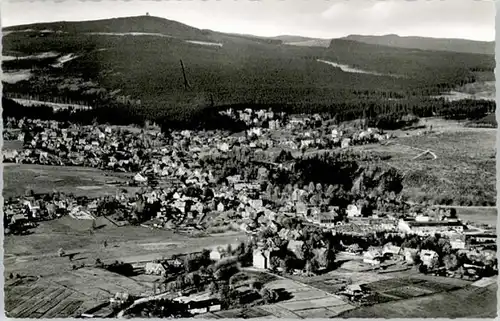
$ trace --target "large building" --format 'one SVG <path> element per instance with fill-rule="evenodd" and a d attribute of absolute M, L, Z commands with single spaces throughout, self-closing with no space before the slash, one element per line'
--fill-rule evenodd
<path fill-rule="evenodd" d="M 260 269 L 269 269 L 270 267 L 270 252 L 259 248 L 260 249 L 255 249 L 253 252 L 253 267 Z"/>
<path fill-rule="evenodd" d="M 398 229 L 402 232 L 410 234 L 415 234 L 424 236 L 429 235 L 433 235 L 437 233 L 443 234 L 454 233 L 462 233 L 466 227 L 459 221 L 426 221 L 404 220 L 400 220 L 398 224 Z"/>

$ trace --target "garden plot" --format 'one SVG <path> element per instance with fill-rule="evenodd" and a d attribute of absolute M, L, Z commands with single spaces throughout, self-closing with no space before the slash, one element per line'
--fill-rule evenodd
<path fill-rule="evenodd" d="M 14 285 L 5 287 L 5 307 L 6 315 L 13 318 L 24 318 L 28 317 L 47 318 L 56 316 L 61 317 L 75 317 L 81 310 L 82 306 L 87 305 L 92 306 L 97 304 L 97 301 L 93 298 L 68 288 L 51 284 L 46 284 L 43 282 L 36 281 L 27 285 Z"/>

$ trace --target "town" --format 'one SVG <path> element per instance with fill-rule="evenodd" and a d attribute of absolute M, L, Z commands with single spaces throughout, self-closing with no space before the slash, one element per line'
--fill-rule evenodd
<path fill-rule="evenodd" d="M 498 311 L 496 117 L 494 3 L 489 1 L 465 1 L 458 5 L 445 1 L 285 1 L 201 1 L 124 2 L 90 1 L 80 3 L 7 1 L 2 7 L 2 122 L 4 311 L 7 318 L 185 318 L 204 319 L 441 318 L 496 318 Z"/>
<path fill-rule="evenodd" d="M 152 284 L 149 293 L 120 292 L 78 314 L 84 317 L 139 316 L 148 317 L 230 315 L 237 317 L 242 310 L 260 308 L 260 315 L 278 313 L 276 304 L 290 298 L 294 289 L 290 284 L 305 284 L 326 293 L 322 307 L 334 316 L 361 306 L 368 306 L 383 300 L 412 297 L 412 294 L 383 295 L 367 281 L 372 278 L 384 280 L 388 274 L 401 275 L 416 288 L 419 282 L 432 282 L 422 276 L 466 282 L 497 282 L 496 229 L 489 225 L 462 221 L 454 208 L 429 206 L 406 201 L 400 194 L 402 187 L 401 174 L 393 168 L 384 168 L 374 161 L 386 157 L 354 148 L 358 146 L 393 143 L 398 138 L 360 122 L 340 124 L 326 115 L 294 115 L 267 110 L 229 109 L 219 113 L 248 127 L 243 133 L 231 134 L 223 131 L 193 130 L 162 130 L 153 124 L 140 128 L 109 126 L 88 126 L 24 118 L 4 120 L 4 140 L 22 141 L 22 148 L 3 151 L 3 163 L 61 166 L 82 166 L 125 175 L 125 181 L 106 183 L 117 188 L 117 193 L 90 197 L 59 191 L 41 194 L 28 189 L 23 194 L 5 200 L 4 230 L 7 235 L 17 235 L 20 243 L 24 234 L 37 233 L 37 226 L 45 222 L 69 217 L 77 221 L 91 221 L 88 231 L 91 235 L 98 232 L 97 221 L 103 219 L 116 227 L 136 226 L 148 230 L 165 230 L 195 238 L 221 233 L 244 233 L 240 243 L 200 247 L 195 251 L 132 262 L 108 262 L 101 257 L 90 263 L 79 263 L 67 249 L 60 248 L 56 256 L 69 258 L 67 265 L 74 271 L 91 267 L 130 277 L 143 276 Z M 9 278 L 12 283 L 27 276 L 10 273 Z M 414 296 L 422 295 L 429 290 L 421 286 Z M 105 240 L 102 247 L 112 247 L 113 242 Z M 287 315 L 280 304 L 281 315 Z"/>

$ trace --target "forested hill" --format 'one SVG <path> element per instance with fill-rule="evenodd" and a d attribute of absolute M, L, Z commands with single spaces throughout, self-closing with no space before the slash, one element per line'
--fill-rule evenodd
<path fill-rule="evenodd" d="M 295 110 L 318 110 L 334 112 L 339 109 L 350 110 L 357 106 L 379 106 L 391 99 L 412 99 L 437 95 L 485 76 L 492 77 L 495 64 L 494 56 L 440 51 L 431 51 L 384 46 L 339 39 L 333 40 L 328 48 L 285 45 L 278 39 L 265 39 L 261 37 L 234 35 L 199 29 L 159 17 L 142 16 L 94 21 L 44 23 L 4 28 L 3 55 L 12 57 L 1 62 L 5 73 L 25 71 L 28 78 L 4 84 L 4 92 L 7 97 L 34 99 L 48 101 L 76 102 L 94 107 L 124 105 L 152 118 L 182 114 L 183 118 L 201 107 L 243 104 L 250 106 L 278 106 Z M 184 82 L 180 61 L 183 61 L 188 82 Z"/>
<path fill-rule="evenodd" d="M 411 36 L 405 37 L 394 35 L 373 36 L 369 35 L 350 35 L 342 39 L 356 41 L 371 44 L 381 45 L 400 48 L 410 48 L 435 51 L 445 51 L 494 55 L 495 53 L 495 46 L 494 42 L 477 41 L 461 39 L 430 38 L 428 37 L 415 37 Z"/>

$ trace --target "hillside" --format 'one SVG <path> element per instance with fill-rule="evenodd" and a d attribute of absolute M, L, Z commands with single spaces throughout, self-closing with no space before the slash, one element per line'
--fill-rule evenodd
<path fill-rule="evenodd" d="M 31 30 L 38 31 L 72 33 L 132 33 L 130 32 L 143 33 L 160 34 L 165 36 L 178 37 L 185 39 L 202 40 L 208 40 L 207 34 L 210 33 L 175 21 L 156 17 L 146 16 L 138 16 L 136 17 L 118 18 L 99 20 L 70 22 L 66 21 L 14 26 L 3 28 L 3 32 L 11 32 Z"/>
<path fill-rule="evenodd" d="M 396 35 L 373 36 L 365 35 L 350 35 L 341 39 L 357 41 L 370 44 L 387 46 L 401 48 L 409 48 L 436 51 L 446 51 L 466 53 L 495 55 L 495 46 L 494 42 L 475 41 L 460 39 L 450 39 L 421 37 L 403 37 Z"/>
<path fill-rule="evenodd" d="M 4 92 L 8 96 L 50 101 L 57 99 L 65 103 L 76 102 L 97 107 L 113 101 L 129 106 L 140 106 L 140 112 L 156 117 L 173 113 L 182 113 L 212 104 L 216 106 L 241 104 L 294 106 L 312 111 L 316 108 L 331 109 L 343 104 L 359 105 L 360 101 L 375 103 L 388 97 L 400 97 L 434 95 L 473 81 L 479 71 L 493 75 L 494 61 L 493 56 L 448 52 L 437 52 L 381 46 L 346 40 L 333 40 L 328 48 L 284 45 L 275 39 L 228 34 L 190 27 L 177 22 L 155 17 L 142 16 L 94 21 L 45 23 L 5 28 L 8 32 L 3 38 L 3 55 L 22 57 L 3 61 L 2 66 L 5 72 L 28 70 L 31 78 L 13 83 L 4 83 Z M 367 72 L 355 72 L 318 61 L 325 61 L 360 69 Z M 185 89 L 180 62 L 182 58 L 190 86 Z"/>

